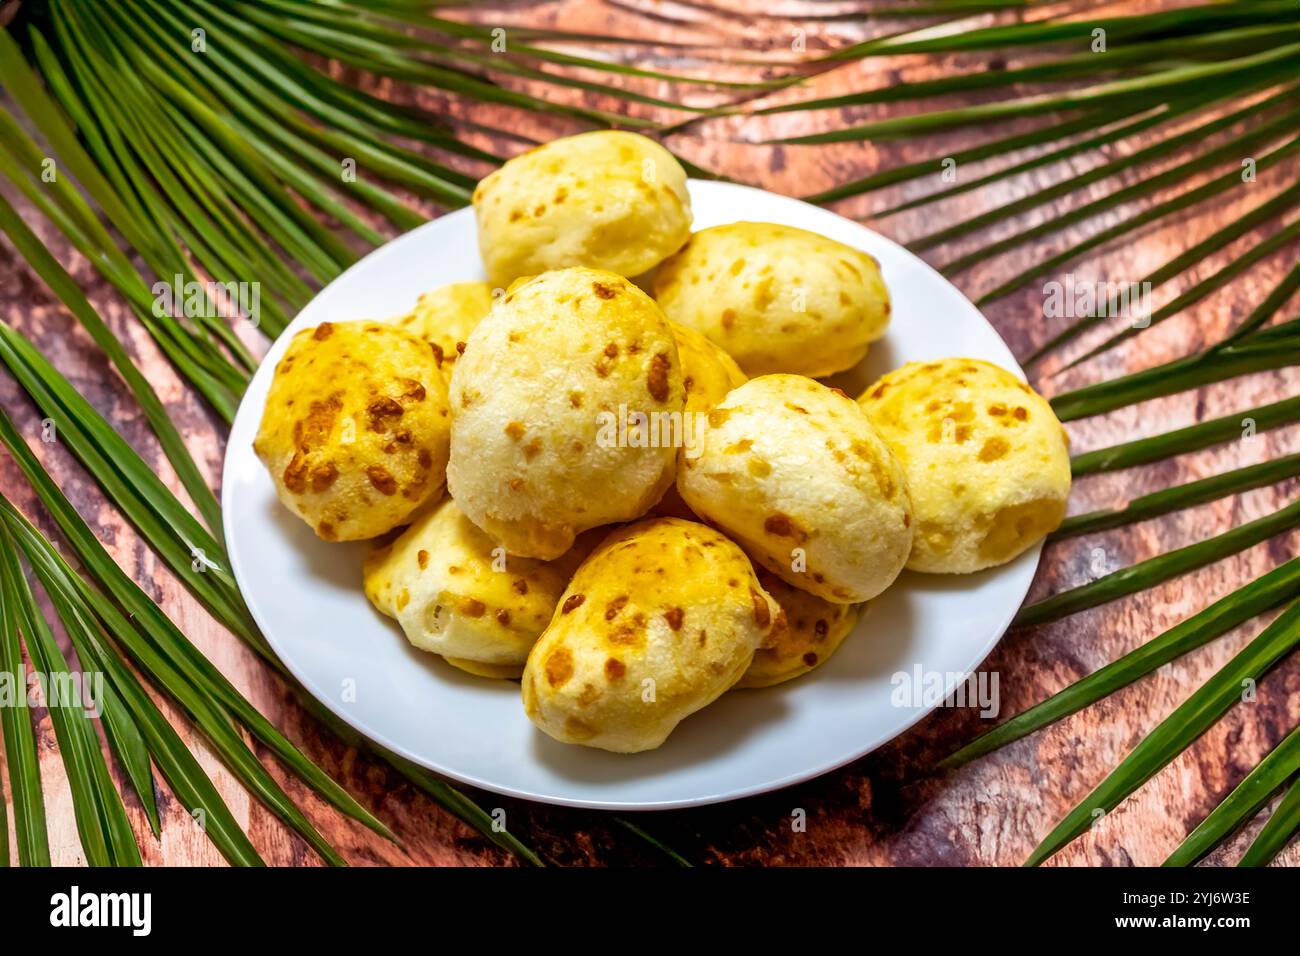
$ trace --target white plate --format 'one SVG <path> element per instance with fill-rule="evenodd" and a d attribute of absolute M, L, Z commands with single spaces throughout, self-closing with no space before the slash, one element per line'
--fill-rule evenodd
<path fill-rule="evenodd" d="M 774 688 L 732 692 L 679 726 L 660 750 L 623 756 L 556 742 L 536 730 L 523 713 L 518 683 L 473 678 L 410 646 L 394 623 L 372 610 L 360 587 L 364 544 L 325 543 L 280 505 L 252 446 L 275 366 L 295 331 L 327 321 L 385 318 L 410 310 L 419 294 L 444 283 L 483 278 L 472 210 L 464 209 L 428 223 L 366 256 L 316 296 L 274 344 L 243 398 L 231 434 L 222 481 L 225 525 L 234 574 L 265 637 L 297 678 L 336 714 L 367 737 L 427 768 L 486 790 L 563 805 L 626 810 L 675 808 L 729 800 L 793 784 L 847 763 L 899 735 L 933 707 L 895 705 L 895 673 L 944 674 L 945 692 L 978 666 L 1008 626 L 1034 578 L 1040 547 L 999 569 L 964 577 L 905 575 L 876 603 L 832 660 L 806 677 Z M 933 269 L 890 240 L 818 207 L 748 187 L 692 180 L 690 188 L 697 229 L 742 220 L 770 221 L 812 230 L 863 250 L 879 259 L 895 308 L 888 333 L 845 385 L 851 396 L 874 377 L 907 361 L 963 354 L 1021 372 L 1005 344 L 972 304 Z"/>

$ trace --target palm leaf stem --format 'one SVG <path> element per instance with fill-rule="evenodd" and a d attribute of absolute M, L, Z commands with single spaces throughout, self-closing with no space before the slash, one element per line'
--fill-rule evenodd
<path fill-rule="evenodd" d="M 1264 343 L 1255 343 L 1250 337 L 1234 343 L 1212 347 L 1204 352 L 1114 379 L 1062 393 L 1050 402 L 1060 421 L 1069 421 L 1089 417 L 1158 397 L 1169 395 L 1251 373 L 1276 369 L 1300 363 L 1300 320 L 1290 320 L 1290 334 L 1270 338 Z"/>
<path fill-rule="evenodd" d="M 1300 397 L 1284 400 L 1146 438 L 1139 439 L 1076 455 L 1071 460 L 1073 474 L 1077 476 L 1121 469 L 1145 464 L 1175 455 L 1199 450 L 1220 443 L 1282 426 L 1300 420 Z"/>
<path fill-rule="evenodd" d="M 1149 588 L 1236 553 L 1300 525 L 1300 499 L 1274 512 L 1212 537 L 1107 574 L 1087 584 L 1063 591 L 1021 609 L 1012 624 L 1028 626 L 1052 621 Z"/>
<path fill-rule="evenodd" d="M 1094 511 L 1069 517 L 1048 538 L 1053 541 L 1120 527 L 1200 505 L 1228 496 L 1300 476 L 1300 454 L 1293 454 L 1236 469 L 1137 497 L 1121 508 Z"/>

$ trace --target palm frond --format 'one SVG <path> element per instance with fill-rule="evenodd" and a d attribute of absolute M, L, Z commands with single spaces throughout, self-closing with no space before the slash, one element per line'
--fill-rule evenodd
<path fill-rule="evenodd" d="M 1025 626 L 1045 623 L 1147 589 L 1238 552 L 1300 525 L 1300 500 L 1272 513 L 1212 537 L 1107 574 L 1088 583 L 1059 593 L 1021 609 L 1013 622 L 1017 625 Z"/>
<path fill-rule="evenodd" d="M 9 706 L 0 708 L 0 727 L 3 731 L 4 747 L 13 812 L 18 859 L 22 866 L 50 866 L 50 857 L 41 778 L 35 738 L 26 694 L 22 694 Z M 16 584 L 0 558 L 0 668 L 22 687 L 27 688 L 29 675 L 21 650 L 20 625 Z M 4 845 L 8 844 L 6 822 Z"/>
<path fill-rule="evenodd" d="M 1244 684 L 1259 681 L 1267 671 L 1300 642 L 1300 603 L 1292 603 L 1266 628 L 1240 652 L 1143 739 L 1112 773 L 1075 807 L 1039 845 L 1028 858 L 1027 865 L 1040 864 L 1087 829 L 1095 820 L 1095 811 L 1110 812 L 1123 799 L 1147 781 L 1209 728 L 1240 698 Z"/>
<path fill-rule="evenodd" d="M 1289 478 L 1300 477 L 1300 454 L 1291 454 L 1136 497 L 1121 508 L 1099 510 L 1068 517 L 1048 540 L 1058 540 L 1111 529 L 1157 517 L 1253 489 L 1271 485 Z"/>
<path fill-rule="evenodd" d="M 1235 830 L 1256 814 L 1279 788 L 1300 769 L 1300 727 L 1293 731 L 1254 768 L 1243 779 L 1238 785 L 1187 837 L 1162 865 L 1171 867 L 1193 865 L 1214 849 Z"/>
<path fill-rule="evenodd" d="M 1300 596 L 1300 558 L 1292 560 L 1222 598 L 1139 647 L 967 743 L 939 763 L 938 769 L 953 768 L 1028 735 L 1103 698 L 1261 614 Z"/>

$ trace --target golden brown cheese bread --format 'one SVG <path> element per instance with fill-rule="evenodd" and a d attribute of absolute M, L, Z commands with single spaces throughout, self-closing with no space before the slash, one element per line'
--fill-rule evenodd
<path fill-rule="evenodd" d="M 778 623 L 779 607 L 762 589 L 745 554 L 721 533 L 698 523 L 660 517 L 635 523 L 611 534 L 578 569 L 550 623 L 529 654 L 521 685 L 525 712 L 542 731 L 559 740 L 628 754 L 659 747 L 681 720 L 712 702 L 741 678 L 757 649 Z"/>
<path fill-rule="evenodd" d="M 731 389 L 745 382 L 746 378 L 732 358 L 699 333 L 678 324 L 669 322 L 681 358 L 686 398 L 686 412 L 691 418 L 685 421 L 682 444 L 688 454 L 692 454 L 702 416 L 719 403 Z M 689 520 L 699 520 L 682 499 L 674 483 L 667 488 L 662 497 L 649 513 L 656 516 L 678 517 Z"/>
<path fill-rule="evenodd" d="M 678 349 L 683 372 L 686 408 L 687 412 L 707 412 L 715 406 L 734 388 L 748 380 L 733 358 L 699 332 L 670 320 L 669 324 Z"/>
<path fill-rule="evenodd" d="M 452 495 L 470 519 L 513 554 L 548 559 L 564 554 L 582 529 L 643 516 L 673 480 L 675 456 L 670 433 L 652 426 L 681 422 L 684 394 L 680 360 L 669 326 L 653 301 L 627 279 L 599 270 L 573 268 L 544 273 L 508 292 L 473 332 L 452 375 L 451 402 L 454 414 L 448 479 Z M 646 428 L 619 427 L 637 415 L 644 416 Z"/>
<path fill-rule="evenodd" d="M 740 222 L 706 229 L 694 234 L 684 247 L 661 265 L 654 279 L 654 294 L 668 318 L 702 333 L 732 356 L 748 376 L 785 372 L 820 377 L 853 367 L 866 355 L 870 343 L 883 335 L 890 316 L 890 299 L 876 260 L 863 252 L 820 235 L 792 227 L 768 223 Z"/>
<path fill-rule="evenodd" d="M 428 342 L 386 323 L 360 321 L 324 324 L 297 332 L 276 369 L 253 449 L 269 470 L 281 502 L 308 523 L 322 539 L 342 541 L 374 538 L 408 521 L 419 508 L 438 499 L 443 493 L 451 433 L 446 387 Z"/>
<path fill-rule="evenodd" d="M 907 567 L 922 572 L 967 573 L 1010 561 L 1055 529 L 1064 517 L 1071 479 L 1067 436 L 1048 403 L 1011 373 L 988 362 L 965 358 L 952 358 L 926 363 L 913 362 L 883 376 L 861 396 L 860 402 L 907 472 L 917 520 L 917 533 Z"/>
<path fill-rule="evenodd" d="M 492 288 L 483 282 L 471 281 L 445 285 L 420 295 L 412 312 L 395 320 L 395 324 L 430 343 L 433 347 L 436 361 L 447 379 L 469 335 L 490 309 L 493 303 Z"/>
<path fill-rule="evenodd" d="M 546 627 L 564 589 L 587 548 L 576 547 L 553 563 L 507 555 L 448 498 L 412 524 L 391 543 L 376 549 L 366 558 L 363 574 L 365 594 L 379 611 L 397 620 L 412 646 L 443 656 L 449 663 L 481 676 L 519 677 L 531 646 Z"/>
<path fill-rule="evenodd" d="M 785 627 L 775 628 L 767 642 L 755 652 L 754 659 L 735 688 L 762 688 L 782 683 L 803 675 L 826 662 L 856 625 L 867 605 L 834 604 L 807 592 L 790 586 L 761 567 L 757 579 L 782 609 Z"/>
<path fill-rule="evenodd" d="M 858 404 L 837 391 L 798 375 L 766 375 L 751 380 L 730 393 L 707 417 L 697 458 L 682 454 L 676 484 L 690 509 L 727 533 L 756 561 L 789 583 L 833 603 L 850 604 L 872 599 L 890 585 L 902 569 L 912 545 L 912 508 L 903 471 Z"/>
<path fill-rule="evenodd" d="M 650 269 L 681 247 L 689 235 L 692 217 L 684 169 L 666 149 L 646 137 L 623 131 L 595 131 L 555 140 L 512 159 L 480 182 L 473 195 L 481 254 L 491 285 L 504 287 L 517 277 L 572 266 L 588 266 L 631 277 Z"/>

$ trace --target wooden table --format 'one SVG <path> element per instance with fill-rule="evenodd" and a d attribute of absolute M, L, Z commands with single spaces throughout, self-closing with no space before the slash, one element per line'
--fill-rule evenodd
<path fill-rule="evenodd" d="M 983 728 L 975 710 L 942 709 L 878 752 L 817 780 L 770 795 L 708 808 L 638 817 L 638 822 L 696 863 L 782 865 L 1015 864 L 1159 721 L 1263 627 L 1258 619 L 1080 713 L 946 777 L 931 774 L 934 761 Z M 39 442 L 39 418 L 12 380 L 0 376 L 0 403 L 112 554 L 257 706 L 396 831 L 402 849 L 341 818 L 269 760 L 272 771 L 330 841 L 353 863 L 502 865 L 511 859 L 384 767 L 331 740 L 237 641 L 216 626 L 140 541 L 68 452 Z M 1193 747 L 1054 860 L 1062 864 L 1156 864 L 1300 718 L 1300 660 L 1294 659 L 1260 683 L 1257 702 L 1237 706 Z M 1011 631 L 983 666 L 999 674 L 1003 715 L 1017 712 L 1124 653 L 1293 555 L 1300 538 L 1293 532 L 1150 591 L 1041 627 Z M 873 114 L 868 107 L 760 118 L 723 118 L 693 125 L 669 141 L 680 154 L 705 167 L 780 192 L 802 196 L 891 164 L 925 158 L 937 159 L 983 137 L 979 130 L 898 144 L 783 147 L 754 145 L 760 139 L 837 127 Z M 668 41 L 704 41 L 720 53 L 789 61 L 800 29 L 808 56 L 881 31 L 890 25 L 799 19 L 823 7 L 795 2 L 779 7 L 792 17 L 759 21 L 744 13 L 745 0 L 730 0 L 731 12 L 711 13 L 692 5 L 633 0 L 626 5 L 569 0 L 518 7 L 507 21 Z M 179 492 L 179 487 L 131 396 L 84 333 L 5 242 L 0 242 L 0 316 L 28 335 Z M 1046 550 L 1031 599 L 1087 581 L 1100 556 L 1111 569 L 1136 562 L 1271 512 L 1295 494 L 1294 480 L 1123 529 L 1055 544 Z M 1200 348 L 1246 314 L 1297 258 L 1294 244 L 1218 293 L 1106 356 L 1053 379 L 1060 358 L 1045 362 L 1038 384 L 1048 394 L 1155 364 Z M 152 380 L 214 486 L 218 481 L 225 433 L 175 375 L 108 285 L 35 214 L 29 216 Z M 1300 377 L 1290 368 L 1162 399 L 1068 426 L 1076 450 L 1087 450 L 1296 395 Z M 1255 205 L 1296 174 L 1294 166 L 1143 231 L 1135 242 L 1105 248 L 1068 268 L 1081 280 L 1134 280 Z M 607 816 L 475 794 L 488 808 L 505 807 L 510 826 L 550 860 L 562 864 L 659 864 L 665 860 Z M 1300 429 L 1291 427 L 1145 467 L 1080 480 L 1073 493 L 1072 513 L 1121 503 L 1133 495 L 1300 450 Z M 1062 168 L 1049 168 L 901 216 L 873 218 L 880 200 L 935 189 L 937 176 L 833 207 L 902 242 L 1055 181 Z M 314 865 L 318 860 L 235 782 L 189 728 L 183 732 L 267 862 Z M 138 804 L 127 803 L 150 864 L 221 864 L 223 860 L 164 787 L 159 794 L 164 836 L 154 841 Z M 822 96 L 989 62 L 989 57 L 865 61 L 819 75 L 794 97 Z M 67 786 L 47 715 L 42 712 L 39 741 L 55 863 L 81 861 Z M 1042 318 L 1042 288 L 1034 282 L 986 311 L 1015 353 L 1024 356 L 1056 326 Z M 1088 222 L 958 275 L 957 284 L 974 297 L 1096 227 Z M 705 75 L 754 78 L 756 69 L 697 61 L 664 47 L 621 51 L 628 61 Z M 542 140 L 574 129 L 563 122 L 475 106 L 472 116 Z M 0 458 L 0 489 L 54 536 L 54 530 L 11 460 Z M 1126 175 L 1025 216 L 1023 226 L 1134 180 Z M 1158 305 L 1228 260 L 1220 255 L 1156 292 Z M 1005 233 L 998 228 L 934 252 L 938 264 Z M 465 107 L 422 92 L 421 103 L 464 116 Z M 1210 859 L 1232 862 L 1256 828 Z M 806 833 L 791 828 L 794 809 L 807 811 Z M 1293 844 L 1278 861 L 1300 864 L 1300 844 Z M 1107 148 L 1106 158 L 1135 150 L 1141 141 Z M 1127 3 L 1108 8 L 1126 13 L 1160 4 Z M 1101 160 L 1094 154 L 1070 162 L 1077 171 Z M 1106 226 L 1137 207 L 1125 207 L 1102 217 Z M 1260 239 L 1256 233 L 1229 249 L 1234 255 Z"/>

